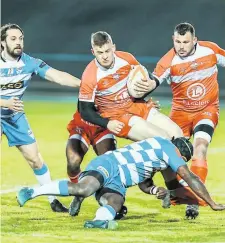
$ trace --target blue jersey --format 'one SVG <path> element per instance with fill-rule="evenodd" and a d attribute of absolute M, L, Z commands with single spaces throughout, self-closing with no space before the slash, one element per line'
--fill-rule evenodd
<path fill-rule="evenodd" d="M 22 98 L 23 95 L 28 85 L 28 82 L 34 74 L 38 75 L 43 78 L 45 78 L 46 71 L 50 68 L 46 63 L 39 59 L 34 58 L 24 53 L 23 53 L 18 60 L 13 61 L 5 60 L 1 55 L 0 64 L 0 74 L 1 96 L 2 99 L 8 99 L 12 97 L 17 97 Z M 1 108 L 1 117 L 10 117 L 16 113 L 6 108 Z"/>
<path fill-rule="evenodd" d="M 115 169 L 115 165 L 119 170 L 120 177 L 122 184 L 126 187 L 128 187 L 136 185 L 142 182 L 147 178 L 151 177 L 153 172 L 160 171 L 165 169 L 170 166 L 175 173 L 179 167 L 186 164 L 182 158 L 178 150 L 169 140 L 159 137 L 154 137 L 139 142 L 133 143 L 123 148 L 118 149 L 114 151 L 107 152 L 107 153 L 99 157 L 99 160 L 101 157 L 102 164 L 104 167 L 104 160 L 109 161 Z"/>

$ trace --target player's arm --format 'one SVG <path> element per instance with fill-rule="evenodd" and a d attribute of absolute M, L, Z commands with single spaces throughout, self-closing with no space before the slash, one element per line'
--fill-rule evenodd
<path fill-rule="evenodd" d="M 161 153 L 163 157 L 161 159 L 165 161 L 171 169 L 179 175 L 188 185 L 193 191 L 197 195 L 206 202 L 208 203 L 213 210 L 223 210 L 225 209 L 225 205 L 216 204 L 212 199 L 203 183 L 199 180 L 199 178 L 190 171 L 185 162 L 181 156 L 177 148 L 168 140 L 164 140 L 163 145 L 164 145 L 162 151 L 164 153 Z M 166 156 L 162 154 L 166 153 Z"/>
<path fill-rule="evenodd" d="M 78 108 L 82 118 L 87 121 L 93 124 L 98 125 L 102 127 L 107 128 L 108 122 L 109 124 L 109 119 L 101 117 L 97 111 L 95 107 L 95 103 L 93 102 L 83 101 L 79 100 L 79 103 Z"/>
<path fill-rule="evenodd" d="M 68 73 L 61 71 L 58 70 L 51 67 L 44 62 L 42 60 L 33 58 L 34 68 L 34 73 L 47 80 L 57 83 L 61 85 L 64 85 L 72 87 L 79 87 L 81 80 L 73 76 Z"/>
<path fill-rule="evenodd" d="M 23 106 L 23 101 L 21 100 L 17 97 L 12 97 L 9 99 L 0 99 L 0 106 L 3 107 L 9 108 L 11 110 L 19 112 L 22 112 L 23 110 L 24 104 Z"/>
<path fill-rule="evenodd" d="M 152 178 L 148 178 L 146 179 L 142 182 L 138 184 L 139 187 L 141 191 L 142 191 L 147 194 L 154 195 L 156 195 L 158 199 L 164 199 L 168 192 L 168 190 L 162 187 L 157 187 L 154 183 Z"/>
<path fill-rule="evenodd" d="M 103 127 L 116 134 L 117 134 L 120 132 L 124 125 L 122 122 L 115 120 L 109 120 L 108 118 L 104 118 L 100 116 L 98 112 L 96 111 L 95 104 L 94 102 L 79 101 L 79 111 L 83 119 L 93 124 Z"/>
<path fill-rule="evenodd" d="M 177 174 L 180 175 L 180 176 L 196 194 L 197 195 L 206 202 L 208 203 L 213 210 L 223 210 L 225 209 L 225 205 L 216 204 L 212 199 L 209 193 L 204 185 L 197 176 L 192 173 L 187 166 L 188 165 L 181 165 L 177 170 Z"/>
<path fill-rule="evenodd" d="M 80 85 L 81 80 L 77 78 L 66 72 L 60 71 L 56 69 L 52 68 L 51 68 L 46 71 L 45 78 L 46 79 L 53 82 L 57 83 L 61 85 L 64 85 L 72 87 L 79 87 Z"/>
<path fill-rule="evenodd" d="M 170 70 L 171 62 L 175 54 L 174 50 L 172 48 L 169 52 L 160 59 L 155 68 L 153 73 L 149 72 L 149 75 L 150 79 L 145 83 L 148 83 L 148 90 L 144 97 L 143 98 L 153 92 L 158 86 L 165 81 L 168 81 L 170 78 Z"/>
<path fill-rule="evenodd" d="M 95 64 L 91 63 L 90 63 L 85 70 L 82 76 L 82 80 L 79 92 L 79 103 L 78 108 L 82 118 L 87 121 L 93 124 L 98 125 L 102 127 L 107 128 L 112 132 L 116 134 L 118 134 L 121 130 L 124 124 L 120 122 L 115 120 L 111 121 L 109 119 L 101 117 L 97 110 L 96 111 L 94 100 L 95 102 L 95 92 L 97 85 L 96 75 L 97 70 Z"/>

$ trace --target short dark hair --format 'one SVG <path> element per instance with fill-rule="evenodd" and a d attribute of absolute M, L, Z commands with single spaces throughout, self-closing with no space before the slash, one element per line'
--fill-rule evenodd
<path fill-rule="evenodd" d="M 195 36 L 195 28 L 190 23 L 184 22 L 185 23 L 181 23 L 176 26 L 174 30 L 174 32 L 176 32 L 180 35 L 184 35 L 188 32 L 189 32 L 193 35 L 191 36 Z"/>
<path fill-rule="evenodd" d="M 111 37 L 107 32 L 103 31 L 97 31 L 99 32 L 92 33 L 91 38 L 91 44 L 97 46 L 99 46 L 100 47 L 109 42 L 112 42 L 112 38 Z"/>
<path fill-rule="evenodd" d="M 22 29 L 19 25 L 15 24 L 8 23 L 8 24 L 3 25 L 1 28 L 1 41 L 5 41 L 5 40 L 7 36 L 7 31 L 10 29 L 16 29 L 20 30 L 23 35 L 24 35 L 24 33 Z"/>

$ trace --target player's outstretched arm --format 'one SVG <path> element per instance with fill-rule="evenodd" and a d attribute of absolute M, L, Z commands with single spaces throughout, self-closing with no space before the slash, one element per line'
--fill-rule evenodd
<path fill-rule="evenodd" d="M 59 84 L 68 86 L 73 87 L 80 87 L 81 80 L 73 76 L 68 73 L 61 71 L 58 70 L 53 68 L 51 68 L 46 71 L 45 78 L 46 79 L 53 82 L 59 83 Z"/>
<path fill-rule="evenodd" d="M 179 167 L 177 171 L 177 174 L 181 176 L 182 179 L 184 179 L 191 189 L 202 199 L 209 204 L 210 207 L 214 210 L 223 210 L 225 209 L 225 205 L 218 204 L 214 202 L 209 194 L 209 193 L 204 185 L 197 176 L 192 173 L 188 168 L 187 165 L 183 165 Z"/>

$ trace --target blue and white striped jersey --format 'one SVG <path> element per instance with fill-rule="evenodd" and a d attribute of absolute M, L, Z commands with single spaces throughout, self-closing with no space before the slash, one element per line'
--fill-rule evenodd
<path fill-rule="evenodd" d="M 164 138 L 158 137 L 154 137 L 138 142 L 133 143 L 123 148 L 108 152 L 102 156 L 113 164 L 118 166 L 120 174 L 121 180 L 125 187 L 128 187 L 139 184 L 139 183 L 152 176 L 152 172 L 159 171 L 163 170 L 170 166 L 175 173 L 179 167 L 186 164 L 182 158 L 177 148 L 168 140 Z"/>
<path fill-rule="evenodd" d="M 0 74 L 1 96 L 2 99 L 8 99 L 12 97 L 17 97 L 22 98 L 23 95 L 28 85 L 28 82 L 34 74 L 38 75 L 44 79 L 46 72 L 50 67 L 46 63 L 39 59 L 34 58 L 24 53 L 23 53 L 19 59 L 14 61 L 5 60 L 1 55 L 0 64 Z M 1 108 L 1 117 L 9 117 L 13 115 L 13 111 L 6 108 Z"/>

